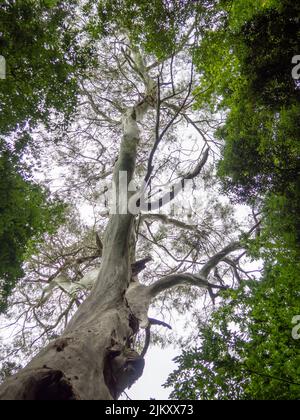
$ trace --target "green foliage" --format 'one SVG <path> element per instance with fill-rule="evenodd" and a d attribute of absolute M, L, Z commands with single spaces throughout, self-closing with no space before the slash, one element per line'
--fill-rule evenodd
<path fill-rule="evenodd" d="M 299 363 L 300 359 L 299 342 L 292 338 L 292 318 L 299 313 L 300 265 L 298 261 L 291 262 L 285 259 L 274 267 L 270 266 L 266 271 L 263 280 L 259 282 L 248 282 L 242 285 L 238 291 L 227 292 L 227 297 L 224 303 L 214 314 L 208 324 L 199 326 L 198 347 L 190 347 L 189 343 L 181 355 L 175 359 L 179 367 L 170 376 L 166 385 L 174 387 L 171 397 L 175 399 L 228 400 L 276 400 L 281 399 L 296 400 L 300 398 Z"/>
<path fill-rule="evenodd" d="M 0 312 L 3 312 L 6 308 L 8 297 L 14 287 L 23 274 L 22 265 L 26 256 L 30 255 L 35 249 L 35 245 L 42 240 L 42 236 L 46 232 L 52 233 L 58 225 L 62 222 L 62 216 L 64 207 L 61 203 L 50 200 L 46 191 L 31 181 L 21 169 L 17 158 L 13 156 L 6 150 L 0 152 L 0 287 Z"/>
<path fill-rule="evenodd" d="M 206 102 L 215 110 L 222 108 L 227 110 L 228 114 L 225 124 L 215 135 L 224 143 L 223 156 L 219 164 L 218 173 L 222 181 L 225 192 L 235 201 L 252 205 L 258 205 L 265 215 L 265 225 L 269 238 L 265 234 L 265 240 L 294 247 L 299 245 L 299 222 L 300 127 L 299 123 L 300 105 L 300 90 L 298 82 L 292 78 L 292 57 L 298 53 L 300 30 L 300 21 L 296 18 L 300 13 L 300 7 L 298 3 L 288 0 L 246 2 L 241 0 L 234 2 L 225 2 L 221 5 L 225 17 L 215 31 L 208 31 L 199 50 L 195 54 L 196 63 L 201 75 L 200 84 L 195 93 L 205 91 L 203 95 L 197 96 L 198 106 L 202 108 Z"/>
<path fill-rule="evenodd" d="M 103 32 L 107 34 L 112 32 L 122 30 L 128 34 L 133 44 L 142 45 L 147 52 L 155 55 L 160 59 L 164 58 L 175 52 L 180 45 L 184 35 L 189 19 L 193 17 L 196 18 L 201 16 L 201 27 L 209 23 L 210 8 L 217 3 L 215 0 L 192 2 L 188 0 L 178 0 L 174 1 L 164 0 L 155 0 L 150 2 L 146 0 L 102 0 L 98 2 L 98 14 L 90 24 L 89 29 L 93 36 Z M 86 10 L 90 12 L 94 5 L 94 1 L 89 1 Z"/>
<path fill-rule="evenodd" d="M 92 58 L 90 47 L 85 47 L 80 35 L 81 30 L 74 25 L 70 26 L 70 22 L 75 19 L 77 0 L 68 1 L 50 0 L 44 1 L 18 0 L 4 2 L 0 9 L 0 54 L 6 58 L 6 80 L 0 80 L 0 134 L 6 134 L 16 129 L 28 129 L 28 123 L 32 126 L 40 121 L 53 126 L 54 122 L 50 117 L 54 115 L 57 119 L 62 116 L 67 120 L 73 112 L 77 101 L 78 77 L 88 65 Z"/>
<path fill-rule="evenodd" d="M 226 292 L 224 301 L 208 323 L 199 327 L 199 345 L 195 348 L 188 346 L 177 359 L 178 369 L 169 377 L 167 385 L 175 387 L 171 397 L 181 399 L 300 399 L 299 363 L 300 359 L 299 342 L 292 338 L 292 320 L 299 312 L 300 270 L 299 260 L 300 236 L 300 141 L 300 90 L 298 82 L 292 79 L 292 56 L 299 54 L 300 8 L 298 3 L 290 0 L 274 1 L 252 1 L 221 2 L 218 13 L 223 16 L 213 30 L 208 30 L 195 54 L 195 61 L 201 77 L 199 86 L 195 92 L 198 108 L 209 106 L 213 111 L 226 110 L 227 117 L 224 125 L 215 135 L 224 145 L 222 159 L 219 164 L 218 172 L 223 184 L 223 190 L 236 202 L 249 204 L 257 208 L 263 221 L 260 235 L 254 240 L 248 242 L 249 251 L 253 258 L 264 258 L 265 272 L 262 280 L 244 283 L 239 290 Z"/>
<path fill-rule="evenodd" d="M 0 276 L 1 282 L 0 311 L 5 310 L 8 296 L 23 273 L 22 265 L 26 257 L 30 256 L 45 232 L 51 233 L 61 221 L 63 206 L 51 200 L 49 193 L 32 181 L 30 166 L 24 166 L 26 146 L 30 147 L 30 152 L 34 157 L 36 153 L 34 142 L 30 136 L 31 129 L 39 123 L 43 123 L 47 130 L 54 130 L 59 124 L 64 126 L 68 123 L 76 108 L 79 86 L 79 79 L 89 66 L 93 65 L 93 42 L 87 43 L 87 37 L 83 35 L 84 25 L 78 22 L 79 1 L 49 0 L 17 0 L 4 2 L 0 8 L 0 54 L 6 58 L 6 79 L 0 81 L 0 238 Z"/>

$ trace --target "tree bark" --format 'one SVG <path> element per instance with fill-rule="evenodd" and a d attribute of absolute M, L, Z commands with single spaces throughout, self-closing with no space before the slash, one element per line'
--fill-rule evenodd
<path fill-rule="evenodd" d="M 90 295 L 80 307 L 60 338 L 51 343 L 44 349 L 22 370 L 0 386 L 0 400 L 102 400 L 117 399 L 124 390 L 132 385 L 142 374 L 145 360 L 132 348 L 132 338 L 138 332 L 139 324 L 127 302 L 125 294 L 132 279 L 131 263 L 134 256 L 131 241 L 135 216 L 131 214 L 121 214 L 120 203 L 117 201 L 116 214 L 111 216 L 104 236 L 102 262 L 98 279 Z M 119 157 L 114 172 L 114 179 L 118 198 L 120 189 L 119 180 L 119 172 L 126 172 L 128 185 L 133 178 L 135 169 L 137 150 L 140 136 L 138 124 L 150 108 L 155 106 L 154 94 L 156 83 L 148 76 L 146 67 L 139 53 L 135 52 L 134 56 L 136 67 L 143 79 L 145 87 L 144 100 L 125 111 L 123 118 L 123 138 L 121 144 Z"/>
<path fill-rule="evenodd" d="M 131 265 L 128 239 L 132 228 L 132 215 L 113 215 L 107 228 L 104 243 L 103 258 L 98 280 L 88 298 L 80 307 L 61 337 L 50 344 L 44 349 L 22 370 L 16 375 L 7 380 L 0 388 L 0 400 L 92 400 L 115 399 L 143 373 L 144 361 L 131 347 L 131 339 L 138 331 L 138 323 L 133 316 L 125 298 L 125 294 L 131 279 Z"/>
<path fill-rule="evenodd" d="M 108 400 L 117 399 L 124 390 L 132 385 L 143 374 L 144 360 L 133 348 L 133 339 L 140 327 L 149 328 L 148 311 L 151 300 L 158 294 L 171 287 L 183 285 L 190 285 L 205 288 L 222 288 L 208 283 L 207 278 L 211 270 L 229 253 L 239 248 L 239 244 L 233 244 L 211 258 L 198 275 L 183 274 L 166 277 L 149 287 L 141 285 L 135 280 L 132 271 L 132 265 L 135 261 L 135 244 L 132 240 L 134 233 L 134 215 L 120 211 L 120 203 L 117 199 L 116 214 L 111 216 L 103 239 L 102 261 L 98 278 L 89 296 L 79 308 L 60 338 L 52 342 L 45 348 L 23 369 L 0 386 L 0 400 Z M 133 107 L 126 110 L 123 117 L 123 136 L 118 160 L 114 172 L 114 180 L 118 196 L 120 188 L 119 181 L 119 172 L 126 172 L 128 185 L 133 179 L 140 136 L 138 124 L 149 109 L 156 107 L 157 83 L 148 76 L 148 71 L 140 55 L 135 51 L 132 59 L 138 72 L 143 80 L 145 87 L 144 99 Z M 194 172 L 189 175 L 192 177 L 197 176 L 207 160 L 207 153 Z"/>

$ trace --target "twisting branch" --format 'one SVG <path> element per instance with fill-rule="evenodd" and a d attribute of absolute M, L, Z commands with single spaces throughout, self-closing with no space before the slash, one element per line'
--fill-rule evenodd
<path fill-rule="evenodd" d="M 159 280 L 149 287 L 149 293 L 153 299 L 158 295 L 164 291 L 174 287 L 190 285 L 206 289 L 213 288 L 211 289 L 225 290 L 228 288 L 225 286 L 221 286 L 212 284 L 207 281 L 204 277 L 202 279 L 199 275 L 195 275 L 187 273 L 181 274 L 176 274 L 164 277 Z"/>
<path fill-rule="evenodd" d="M 235 242 L 231 244 L 222 249 L 222 250 L 209 259 L 209 260 L 202 268 L 199 274 L 200 278 L 207 278 L 210 273 L 226 256 L 232 252 L 236 251 L 239 249 L 243 249 L 243 244 L 242 246 L 240 242 Z"/>
<path fill-rule="evenodd" d="M 169 329 L 170 330 L 172 330 L 172 327 L 168 324 L 163 321 L 157 320 L 153 318 L 149 318 L 149 323 L 152 325 L 157 325 L 162 326 Z"/>
<path fill-rule="evenodd" d="M 205 151 L 202 159 L 195 168 L 194 170 L 186 175 L 185 178 L 186 179 L 190 180 L 195 178 L 199 175 L 206 163 L 208 159 L 209 155 L 209 150 L 210 150 L 209 148 L 205 150 Z"/>
<path fill-rule="evenodd" d="M 153 318 L 149 318 L 149 324 L 145 330 L 146 335 L 145 336 L 145 342 L 144 347 L 141 353 L 141 357 L 144 358 L 149 348 L 151 339 L 151 326 L 153 325 L 157 325 L 165 327 L 171 330 L 172 330 L 172 327 L 168 324 L 162 321 L 157 320 Z"/>

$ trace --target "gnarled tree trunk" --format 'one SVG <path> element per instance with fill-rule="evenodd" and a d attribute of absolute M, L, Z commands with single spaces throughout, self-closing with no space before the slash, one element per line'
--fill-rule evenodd
<path fill-rule="evenodd" d="M 116 214 L 112 214 L 105 233 L 101 267 L 98 279 L 89 297 L 80 307 L 61 337 L 47 346 L 19 373 L 6 381 L 0 388 L 0 399 L 21 400 L 88 400 L 115 399 L 143 373 L 144 361 L 131 347 L 132 337 L 138 332 L 139 324 L 128 305 L 125 294 L 132 279 L 131 263 L 134 258 L 134 251 L 131 246 L 134 222 L 134 216 L 130 214 L 120 214 L 121 203 L 117 201 Z M 139 134 L 138 123 L 153 104 L 153 94 L 156 85 L 147 74 L 142 58 L 139 54 L 135 61 L 144 80 L 145 88 L 144 100 L 126 111 L 123 117 L 123 138 L 114 173 L 114 179 L 118 197 L 120 197 L 119 173 L 126 172 L 128 185 L 134 176 Z"/>
<path fill-rule="evenodd" d="M 116 204 L 116 214 L 111 216 L 104 235 L 102 261 L 98 279 L 90 295 L 80 307 L 60 338 L 52 342 L 45 348 L 23 369 L 0 386 L 0 400 L 102 400 L 117 399 L 123 391 L 134 383 L 142 374 L 144 366 L 144 358 L 133 349 L 132 342 L 140 327 L 148 328 L 148 308 L 152 298 L 170 287 L 187 284 L 204 288 L 223 288 L 208 283 L 207 279 L 210 272 L 225 256 L 239 248 L 240 244 L 234 243 L 226 247 L 207 262 L 198 275 L 186 274 L 177 274 L 163 278 L 150 287 L 143 286 L 138 283 L 132 270 L 132 265 L 135 261 L 134 221 L 136 217 L 130 213 L 122 214 L 120 201 Z M 138 124 L 150 108 L 156 108 L 159 97 L 159 84 L 150 78 L 140 55 L 135 52 L 132 57 L 136 69 L 143 80 L 145 88 L 143 99 L 133 107 L 126 110 L 123 117 L 123 136 L 118 160 L 114 172 L 117 197 L 120 193 L 119 176 L 121 172 L 127 172 L 127 185 L 133 180 L 137 151 L 140 139 Z M 208 158 L 208 151 L 203 159 L 187 177 L 189 179 L 198 175 Z"/>

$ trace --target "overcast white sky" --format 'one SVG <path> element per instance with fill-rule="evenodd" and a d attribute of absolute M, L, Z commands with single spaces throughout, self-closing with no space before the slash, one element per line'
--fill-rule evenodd
<path fill-rule="evenodd" d="M 146 363 L 143 376 L 137 381 L 131 389 L 127 391 L 127 395 L 134 400 L 145 400 L 154 399 L 158 400 L 163 399 L 168 399 L 171 389 L 164 389 L 162 385 L 166 380 L 170 373 L 176 368 L 176 364 L 172 360 L 180 354 L 180 350 L 169 347 L 162 349 L 157 346 L 154 346 L 150 348 L 145 360 Z"/>

